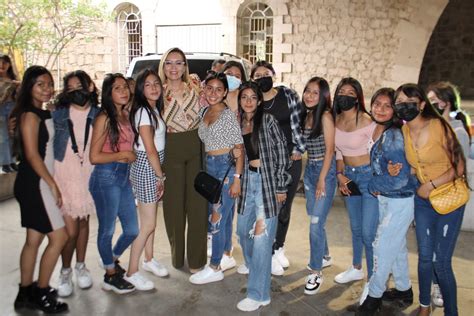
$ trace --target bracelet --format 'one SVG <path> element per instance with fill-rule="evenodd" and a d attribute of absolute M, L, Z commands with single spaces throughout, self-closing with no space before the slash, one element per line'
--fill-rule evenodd
<path fill-rule="evenodd" d="M 437 188 L 431 179 L 429 181 L 435 190 Z"/>
<path fill-rule="evenodd" d="M 239 179 L 243 178 L 242 177 L 242 175 L 240 174 L 233 174 L 233 177 Z"/>
<path fill-rule="evenodd" d="M 166 177 L 164 173 L 163 176 L 156 176 L 156 179 L 159 181 L 164 182 L 166 179 Z"/>
<path fill-rule="evenodd" d="M 343 176 L 343 172 L 341 171 L 337 171 L 336 174 L 336 176 L 340 174 L 342 174 Z"/>

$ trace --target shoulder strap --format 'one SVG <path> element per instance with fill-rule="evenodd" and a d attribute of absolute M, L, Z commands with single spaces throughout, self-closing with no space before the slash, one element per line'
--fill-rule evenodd
<path fill-rule="evenodd" d="M 75 154 L 78 154 L 78 148 L 76 138 L 74 132 L 72 119 L 68 118 L 67 122 L 72 145 L 71 144 L 72 149 Z M 85 151 L 88 141 L 88 140 L 92 119 L 88 117 L 86 121 L 85 132 L 84 146 L 83 150 Z"/>

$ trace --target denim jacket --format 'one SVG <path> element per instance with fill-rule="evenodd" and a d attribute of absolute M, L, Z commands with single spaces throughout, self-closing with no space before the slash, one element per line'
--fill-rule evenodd
<path fill-rule="evenodd" d="M 371 165 L 374 175 L 372 181 L 369 182 L 368 189 L 370 193 L 378 192 L 383 196 L 391 198 L 401 198 L 413 196 L 416 190 L 416 180 L 410 171 L 411 169 L 409 164 L 405 157 L 404 140 L 401 130 L 397 128 L 388 128 L 381 136 L 372 147 L 370 154 Z M 403 165 L 398 176 L 391 176 L 388 172 L 388 164 L 389 160 L 393 163 L 400 163 Z"/>
<path fill-rule="evenodd" d="M 54 142 L 53 140 L 54 156 L 55 160 L 62 161 L 64 160 L 67 145 L 70 137 L 67 120 L 70 118 L 70 114 L 69 107 L 63 107 L 53 111 L 51 114 L 53 119 L 55 131 Z M 100 109 L 95 106 L 91 106 L 87 118 L 91 120 L 91 125 L 94 120 Z M 92 133 L 92 128 L 89 132 Z"/>

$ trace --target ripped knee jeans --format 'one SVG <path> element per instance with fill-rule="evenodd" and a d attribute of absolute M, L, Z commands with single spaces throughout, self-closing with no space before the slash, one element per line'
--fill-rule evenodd
<path fill-rule="evenodd" d="M 247 291 L 247 297 L 257 301 L 265 301 L 270 299 L 271 263 L 273 242 L 275 238 L 278 220 L 278 216 L 267 218 L 265 217 L 262 190 L 262 183 L 260 174 L 250 171 L 246 199 L 242 214 L 238 214 L 237 228 L 237 232 L 243 252 L 245 263 L 249 269 L 249 273 Z"/>

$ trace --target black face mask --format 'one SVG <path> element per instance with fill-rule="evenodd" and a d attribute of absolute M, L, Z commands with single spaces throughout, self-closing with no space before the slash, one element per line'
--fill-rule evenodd
<path fill-rule="evenodd" d="M 438 113 L 442 116 L 445 109 L 443 109 L 439 108 L 439 103 L 432 103 L 433 106 Z"/>
<path fill-rule="evenodd" d="M 79 90 L 74 90 L 67 93 L 66 97 L 68 101 L 68 103 L 73 104 L 75 104 L 79 106 L 85 106 L 90 99 L 90 94 L 88 91 L 81 89 L 77 89 Z"/>
<path fill-rule="evenodd" d="M 335 101 L 337 108 L 343 111 L 347 111 L 351 109 L 355 106 L 357 105 L 357 101 L 358 101 L 356 97 L 349 96 L 343 95 L 337 95 L 335 99 Z"/>
<path fill-rule="evenodd" d="M 401 119 L 407 122 L 411 121 L 417 117 L 420 112 L 420 111 L 417 106 L 417 102 L 405 102 L 401 103 L 395 104 L 394 109 L 397 116 Z"/>
<path fill-rule="evenodd" d="M 263 93 L 265 93 L 271 90 L 273 86 L 273 82 L 272 77 L 268 76 L 267 76 L 255 80 L 260 89 Z"/>

